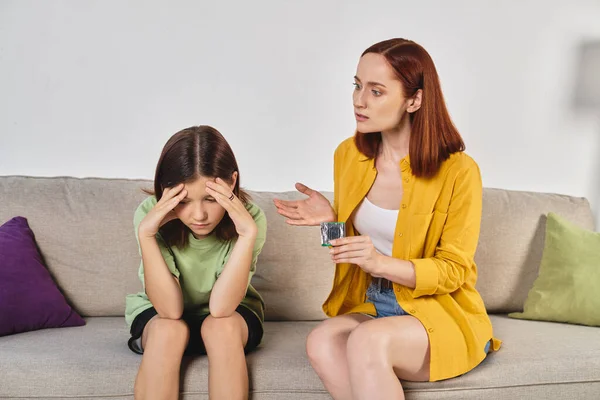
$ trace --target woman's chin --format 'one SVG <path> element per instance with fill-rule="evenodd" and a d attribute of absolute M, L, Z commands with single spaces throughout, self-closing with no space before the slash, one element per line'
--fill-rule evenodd
<path fill-rule="evenodd" d="M 380 130 L 373 128 L 371 128 L 360 123 L 357 123 L 356 131 L 360 134 L 365 134 L 376 133 L 380 132 Z"/>

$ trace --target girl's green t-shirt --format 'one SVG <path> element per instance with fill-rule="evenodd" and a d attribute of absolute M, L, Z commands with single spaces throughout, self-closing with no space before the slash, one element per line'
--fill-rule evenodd
<path fill-rule="evenodd" d="M 179 279 L 184 301 L 184 313 L 203 315 L 210 313 L 208 305 L 213 286 L 223 270 L 237 240 L 222 241 L 217 238 L 214 233 L 203 239 L 196 239 L 190 232 L 189 245 L 183 249 L 167 246 L 158 233 L 157 240 L 164 259 L 171 273 Z M 251 267 L 249 272 L 247 293 L 241 304 L 255 313 L 261 321 L 264 321 L 264 303 L 262 298 L 249 282 L 256 270 L 257 259 L 266 240 L 267 221 L 264 212 L 252 202 L 248 202 L 246 208 L 256 223 L 258 231 L 253 251 Z M 144 291 L 126 296 L 126 308 L 125 312 L 126 322 L 130 326 L 137 315 L 153 306 L 145 293 L 145 286 Z M 138 230 L 139 225 L 145 216 L 157 203 L 155 196 L 150 196 L 139 205 L 134 215 L 134 226 L 136 238 L 139 246 Z M 138 276 L 144 286 L 144 268 L 142 260 L 139 267 Z"/>

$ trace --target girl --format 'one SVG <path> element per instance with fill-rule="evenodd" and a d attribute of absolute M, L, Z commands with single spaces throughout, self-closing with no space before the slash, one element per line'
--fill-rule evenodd
<path fill-rule="evenodd" d="M 142 258 L 139 273 L 145 291 L 126 297 L 126 319 L 132 333 L 128 343 L 130 350 L 143 355 L 134 390 L 136 399 L 178 399 L 180 366 L 183 354 L 207 354 L 209 365 L 209 395 L 211 399 L 240 399 L 248 397 L 248 377 L 244 354 L 259 345 L 263 335 L 264 305 L 262 298 L 249 283 L 255 271 L 257 258 L 266 240 L 266 219 L 262 210 L 248 200 L 248 196 L 240 187 L 240 175 L 235 157 L 228 143 L 218 131 L 208 125 L 186 128 L 172 136 L 164 147 L 156 168 L 153 194 L 141 203 L 134 214 L 134 224 Z"/>
<path fill-rule="evenodd" d="M 405 399 L 400 379 L 414 381 L 435 381 L 461 375 L 478 365 L 486 356 L 489 349 L 498 350 L 501 343 L 493 338 L 492 326 L 481 298 L 476 289 L 477 271 L 474 259 L 480 227 L 482 200 L 482 186 L 478 164 L 464 153 L 465 146 L 447 111 L 433 61 L 423 47 L 409 40 L 393 39 L 372 45 L 361 55 L 354 80 L 353 104 L 357 126 L 355 135 L 340 144 L 334 155 L 334 202 L 332 207 L 324 196 L 300 183 L 295 187 L 309 198 L 298 201 L 275 200 L 278 211 L 291 225 L 314 225 L 329 221 L 345 221 L 349 237 L 332 241 L 331 257 L 336 264 L 333 288 L 323 307 L 326 314 L 332 318 L 323 322 L 311 332 L 307 340 L 307 351 L 310 362 L 334 399 Z"/>

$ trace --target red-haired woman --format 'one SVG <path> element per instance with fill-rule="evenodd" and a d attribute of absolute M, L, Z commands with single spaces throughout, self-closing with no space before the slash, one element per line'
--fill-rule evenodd
<path fill-rule="evenodd" d="M 353 102 L 357 127 L 355 135 L 340 144 L 334 155 L 334 206 L 319 193 L 299 183 L 295 187 L 309 197 L 299 201 L 274 200 L 278 210 L 293 225 L 314 225 L 330 221 L 346 221 L 348 237 L 334 241 L 330 252 L 336 268 L 332 291 L 322 307 L 330 318 L 319 325 L 307 336 L 308 359 L 334 399 L 405 398 L 400 380 L 435 381 L 459 376 L 476 367 L 490 351 L 499 349 L 500 341 L 494 338 L 492 326 L 481 297 L 475 288 L 477 273 L 474 257 L 479 237 L 482 203 L 482 184 L 478 164 L 464 152 L 465 146 L 447 111 L 434 63 L 424 48 L 412 41 L 392 38 L 371 46 L 360 57 L 354 82 Z"/>

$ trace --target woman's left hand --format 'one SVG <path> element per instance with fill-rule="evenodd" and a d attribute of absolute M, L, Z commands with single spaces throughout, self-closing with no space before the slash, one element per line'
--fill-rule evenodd
<path fill-rule="evenodd" d="M 217 202 L 226 210 L 233 222 L 237 232 L 240 237 L 256 237 L 258 229 L 254 220 L 238 197 L 233 194 L 232 190 L 226 182 L 220 178 L 217 178 L 215 182 L 211 181 L 206 181 L 206 189 L 207 193 L 214 197 Z"/>
<path fill-rule="evenodd" d="M 378 275 L 383 255 L 377 252 L 369 236 L 351 236 L 330 241 L 330 244 L 333 246 L 330 252 L 332 259 L 336 264 L 341 263 L 349 263 L 358 265 L 362 269 L 376 278 Z"/>

